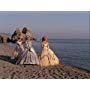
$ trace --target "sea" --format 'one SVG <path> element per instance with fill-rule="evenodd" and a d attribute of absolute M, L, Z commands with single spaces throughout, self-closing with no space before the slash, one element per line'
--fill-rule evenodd
<path fill-rule="evenodd" d="M 90 39 L 49 39 L 49 45 L 51 49 L 52 49 L 59 59 L 62 64 L 70 65 L 73 66 L 87 70 L 89 70 L 90 72 Z M 33 45 L 34 48 L 38 55 L 40 53 L 41 49 L 41 44 L 38 40 L 38 42 L 34 42 Z"/>

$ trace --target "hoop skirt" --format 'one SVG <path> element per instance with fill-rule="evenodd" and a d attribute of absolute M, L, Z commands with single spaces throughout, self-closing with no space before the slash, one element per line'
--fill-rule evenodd
<path fill-rule="evenodd" d="M 58 58 L 55 54 L 49 47 L 48 42 L 42 42 L 41 47 L 42 45 L 42 50 L 39 56 L 40 64 L 40 66 L 47 66 L 58 65 L 59 63 L 59 59 Z"/>
<path fill-rule="evenodd" d="M 26 42 L 24 46 L 25 49 L 23 53 L 19 59 L 17 63 L 18 64 L 35 64 L 39 65 L 39 62 L 38 57 L 34 49 L 28 41 L 28 43 Z"/>

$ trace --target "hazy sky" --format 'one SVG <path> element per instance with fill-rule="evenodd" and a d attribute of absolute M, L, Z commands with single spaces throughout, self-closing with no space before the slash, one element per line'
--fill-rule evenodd
<path fill-rule="evenodd" d="M 34 34 L 34 36 L 39 37 L 43 34 L 47 34 L 49 37 L 50 38 L 88 38 L 89 36 L 89 12 L 74 12 L 76 11 L 72 12 L 67 12 L 69 11 L 65 12 L 66 11 L 62 12 L 61 11 L 59 12 L 38 12 L 40 11 L 34 12 L 36 11 L 32 12 L 14 12 L 16 11 L 12 12 L 7 12 L 3 11 L 5 12 L 0 12 L 0 32 L 6 32 L 6 33 L 10 32 L 10 33 L 14 32 L 15 28 L 18 27 L 21 29 L 25 26 L 26 26 L 31 29 L 31 30 Z"/>

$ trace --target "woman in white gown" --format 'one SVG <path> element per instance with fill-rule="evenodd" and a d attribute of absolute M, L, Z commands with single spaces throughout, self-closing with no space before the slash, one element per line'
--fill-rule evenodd
<path fill-rule="evenodd" d="M 30 41 L 30 37 L 26 38 L 26 41 L 24 45 L 24 50 L 25 48 L 24 52 L 23 57 L 20 61 L 19 63 L 22 64 L 35 64 L 39 65 L 39 62 L 38 57 L 33 47 L 32 46 L 32 41 Z"/>
<path fill-rule="evenodd" d="M 16 61 L 16 64 L 35 64 L 39 65 L 39 62 L 38 57 L 33 47 L 32 46 L 33 39 L 32 41 L 30 35 L 26 35 L 24 38 L 22 33 L 17 40 L 16 43 L 16 47 L 14 52 L 13 55 Z"/>
<path fill-rule="evenodd" d="M 24 28 L 24 30 L 23 34 L 25 34 L 25 35 L 24 39 L 25 37 L 24 42 L 26 43 L 23 44 L 24 50 L 24 51 L 21 57 L 18 62 L 18 64 L 35 64 L 39 65 L 39 60 L 37 55 L 33 47 L 32 48 L 32 44 L 34 40 L 31 33 L 26 29 L 28 28 Z"/>

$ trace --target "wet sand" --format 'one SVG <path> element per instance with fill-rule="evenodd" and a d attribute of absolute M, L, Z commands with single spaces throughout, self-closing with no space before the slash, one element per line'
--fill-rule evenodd
<path fill-rule="evenodd" d="M 35 65 L 15 65 L 15 61 L 12 61 L 10 58 L 13 51 L 7 44 L 0 44 L 0 79 L 89 79 L 90 77 L 90 71 L 85 70 L 71 66 L 62 64 L 55 66 L 46 67 L 42 67 Z"/>

